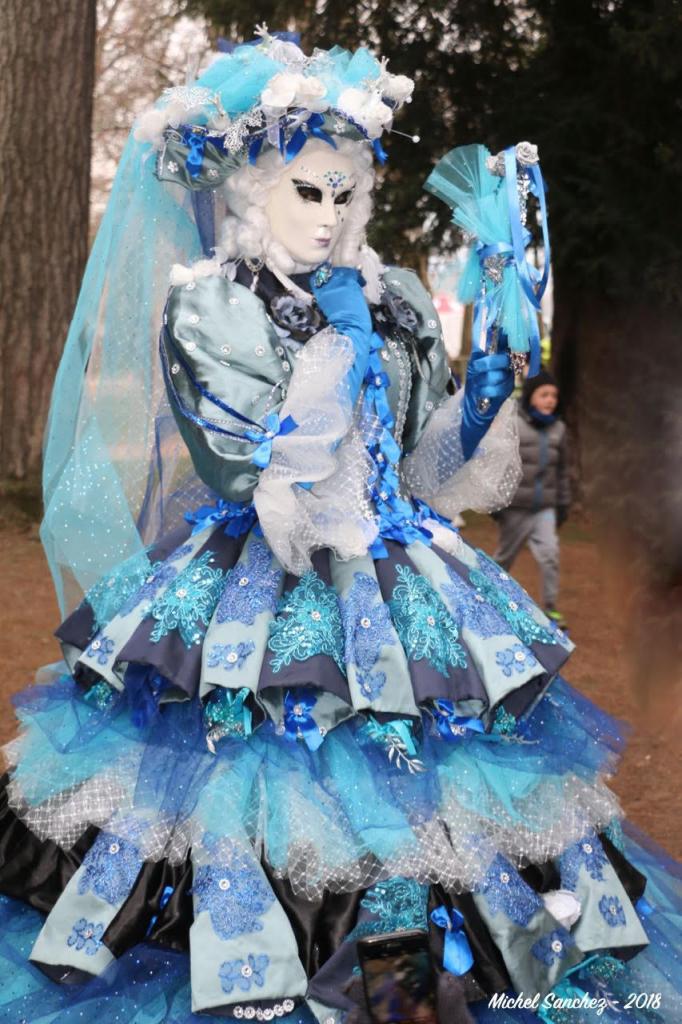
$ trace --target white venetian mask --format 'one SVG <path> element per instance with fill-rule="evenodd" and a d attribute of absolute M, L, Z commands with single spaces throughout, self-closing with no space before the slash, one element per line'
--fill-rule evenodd
<path fill-rule="evenodd" d="M 309 143 L 285 169 L 280 179 L 270 192 L 265 209 L 273 239 L 284 247 L 297 263 L 315 267 L 330 258 L 341 231 L 355 187 L 356 177 L 351 158 L 338 152 L 327 143 L 315 147 Z"/>

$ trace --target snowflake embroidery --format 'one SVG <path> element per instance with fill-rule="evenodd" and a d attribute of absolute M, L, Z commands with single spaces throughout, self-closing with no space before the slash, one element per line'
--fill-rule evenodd
<path fill-rule="evenodd" d="M 238 960 L 224 962 L 219 969 L 219 976 L 223 992 L 231 994 L 235 986 L 246 993 L 251 989 L 252 984 L 262 988 L 265 982 L 265 973 L 270 961 L 266 954 L 256 955 L 249 953 L 246 960 Z"/>
<path fill-rule="evenodd" d="M 119 614 L 123 616 L 130 614 L 140 603 L 153 601 L 159 591 L 177 576 L 178 572 L 177 567 L 165 562 L 153 566 L 151 574 L 147 574 L 141 586 L 129 596 L 120 609 Z"/>
<path fill-rule="evenodd" d="M 142 866 L 142 860 L 136 847 L 131 843 L 111 833 L 102 832 L 86 855 L 83 861 L 83 871 L 78 884 L 78 893 L 82 895 L 91 890 L 102 899 L 113 906 L 121 902 L 130 892 Z"/>
<path fill-rule="evenodd" d="M 379 697 L 386 683 L 386 676 L 385 672 L 365 673 L 360 672 L 357 677 L 360 691 L 368 700 L 372 701 Z"/>
<path fill-rule="evenodd" d="M 526 927 L 535 913 L 543 907 L 543 903 L 535 891 L 525 883 L 513 866 L 502 855 L 497 855 L 492 862 L 481 884 L 479 891 L 484 895 L 490 911 L 494 915 L 501 911 L 517 925 Z"/>
<path fill-rule="evenodd" d="M 495 717 L 492 728 L 493 733 L 501 735 L 511 735 L 516 731 L 517 725 L 517 720 L 515 716 L 500 705 L 496 711 Z"/>
<path fill-rule="evenodd" d="M 102 945 L 102 938 L 105 927 L 103 923 L 88 922 L 85 918 L 80 918 L 73 926 L 72 931 L 67 940 L 67 945 L 73 947 L 79 951 L 84 951 L 87 956 L 94 956 L 98 951 Z"/>
<path fill-rule="evenodd" d="M 193 887 L 198 912 L 208 911 L 213 929 L 220 938 L 226 940 L 243 934 L 261 931 L 263 926 L 260 920 L 274 901 L 274 895 L 263 879 L 259 870 L 243 856 L 234 851 L 229 864 L 204 866 L 198 869 Z"/>
<path fill-rule="evenodd" d="M 535 942 L 531 949 L 532 955 L 550 967 L 558 960 L 562 960 L 566 955 L 567 949 L 574 945 L 574 939 L 566 929 L 558 928 Z"/>
<path fill-rule="evenodd" d="M 137 592 L 150 572 L 150 564 L 146 553 L 141 553 L 134 556 L 100 579 L 85 595 L 85 600 L 90 606 L 93 612 L 96 630 L 99 630 L 117 615 L 132 595 Z"/>
<path fill-rule="evenodd" d="M 379 883 L 367 891 L 361 902 L 361 906 L 375 916 L 375 920 L 362 922 L 349 934 L 348 939 L 357 939 L 364 936 L 416 929 L 422 930 L 426 928 L 428 886 L 419 883 L 413 879 L 395 877 Z"/>
<path fill-rule="evenodd" d="M 396 565 L 397 580 L 389 605 L 395 626 L 406 653 L 413 660 L 425 659 L 444 676 L 448 676 L 448 666 L 466 668 L 467 662 L 465 651 L 458 641 L 459 634 L 458 629 L 443 603 L 432 586 L 423 576 L 417 575 L 408 566 Z"/>
<path fill-rule="evenodd" d="M 506 623 L 480 593 L 472 588 L 451 566 L 445 565 L 450 582 L 441 585 L 441 590 L 448 602 L 450 611 L 459 628 L 467 628 L 484 639 L 508 633 L 508 627 Z"/>
<path fill-rule="evenodd" d="M 592 879 L 596 881 L 604 881 L 603 868 L 607 863 L 607 857 L 600 842 L 596 835 L 592 833 L 567 848 L 559 858 L 559 864 L 562 887 L 575 892 L 577 887 L 580 868 L 584 866 Z"/>
<path fill-rule="evenodd" d="M 102 666 L 106 665 L 114 649 L 114 644 L 113 640 L 103 634 L 98 634 L 91 642 L 86 652 L 87 656 L 96 660 L 98 664 Z"/>
<path fill-rule="evenodd" d="M 345 636 L 345 659 L 347 663 L 353 663 L 364 673 L 369 673 L 374 666 L 379 657 L 383 645 L 395 645 L 396 640 L 393 630 L 388 606 L 382 601 L 379 586 L 376 580 L 366 573 L 356 571 L 352 586 L 346 598 L 339 601 Z"/>
<path fill-rule="evenodd" d="M 275 612 L 283 571 L 279 568 L 271 569 L 271 554 L 266 544 L 260 541 L 254 541 L 249 547 L 246 562 L 237 564 L 228 572 L 224 589 L 216 610 L 216 619 L 219 624 L 228 621 L 238 621 L 249 625 L 253 624 L 257 615 L 265 611 Z"/>
<path fill-rule="evenodd" d="M 496 653 L 496 662 L 506 677 L 512 676 L 514 672 L 523 673 L 527 668 L 531 668 L 537 665 L 537 660 L 533 654 L 525 647 L 521 644 L 516 644 L 511 647 L 501 650 Z"/>
<path fill-rule="evenodd" d="M 299 582 L 291 592 L 282 596 L 277 607 L 278 617 L 272 621 L 268 646 L 274 655 L 271 662 L 273 671 L 277 672 L 294 660 L 303 661 L 320 653 L 333 658 L 342 673 L 346 674 L 343 659 L 344 636 L 338 599 L 333 589 L 325 584 L 314 570 L 309 570 L 301 578 Z"/>
<path fill-rule="evenodd" d="M 165 591 L 154 600 L 149 614 L 157 621 L 150 635 L 151 642 L 158 642 L 175 629 L 187 647 L 200 643 L 207 628 L 220 594 L 224 580 L 222 569 L 209 567 L 215 556 L 209 551 L 205 551 L 200 557 L 190 562 Z"/>
<path fill-rule="evenodd" d="M 619 899 L 614 896 L 604 895 L 599 902 L 599 909 L 602 916 L 610 927 L 614 927 L 626 924 L 626 919 L 623 907 Z"/>
<path fill-rule="evenodd" d="M 554 631 L 543 627 L 537 623 L 530 612 L 528 599 L 523 590 L 491 560 L 478 551 L 480 568 L 470 570 L 469 578 L 478 593 L 495 608 L 526 646 L 536 642 L 547 644 L 557 644 L 558 640 Z"/>
<path fill-rule="evenodd" d="M 231 672 L 234 668 L 241 669 L 249 656 L 255 651 L 255 644 L 251 641 L 241 641 L 237 645 L 227 644 L 213 644 L 207 656 L 207 667 L 212 668 L 221 668 Z"/>

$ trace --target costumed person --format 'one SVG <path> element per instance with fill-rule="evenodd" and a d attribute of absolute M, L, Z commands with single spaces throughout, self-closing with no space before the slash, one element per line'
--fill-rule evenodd
<path fill-rule="evenodd" d="M 466 276 L 476 302 L 478 338 L 462 389 L 453 394 L 438 319 L 415 273 L 383 265 L 366 243 L 376 160 L 386 159 L 381 139 L 413 87 L 365 50 L 303 51 L 263 31 L 258 41 L 219 57 L 193 85 L 169 91 L 128 142 L 91 258 L 59 373 L 47 433 L 43 538 L 67 616 L 58 631 L 65 659 L 14 700 L 22 731 L 6 750 L 0 846 L 0 1021 L 156 1024 L 226 1019 L 351 1024 L 367 1014 L 357 944 L 388 933 L 428 934 L 441 1020 L 536 1021 L 536 1013 L 502 1006 L 518 992 L 555 1000 L 541 1019 L 564 1021 L 558 998 L 589 1001 L 570 1021 L 679 1021 L 679 872 L 621 829 L 621 809 L 604 782 L 621 744 L 619 727 L 559 678 L 573 645 L 495 562 L 466 544 L 447 521 L 464 508 L 489 511 L 510 501 L 519 477 L 511 362 L 538 364 L 536 308 L 544 282 L 525 261 L 527 190 L 545 207 L 537 154 L 525 144 L 493 157 L 479 145 L 453 151 L 436 166 L 427 186 L 452 206 L 454 220 L 476 238 Z M 624 1007 L 631 991 L 649 1000 Z"/>
<path fill-rule="evenodd" d="M 554 377 L 544 368 L 537 375 L 525 380 L 519 405 L 519 446 L 522 470 L 521 480 L 508 508 L 494 513 L 499 529 L 499 539 L 494 558 L 503 569 L 510 570 L 521 548 L 527 544 L 541 572 L 542 602 L 545 614 L 563 629 L 566 621 L 557 608 L 560 553 L 558 531 L 568 516 L 571 501 L 568 468 L 568 449 L 566 425 L 558 414 L 559 390 Z"/>

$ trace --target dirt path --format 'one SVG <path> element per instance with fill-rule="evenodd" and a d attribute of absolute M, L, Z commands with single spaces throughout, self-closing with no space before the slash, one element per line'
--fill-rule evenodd
<path fill-rule="evenodd" d="M 680 813 L 679 780 L 682 775 L 682 746 L 679 742 L 679 719 L 672 716 L 678 709 L 662 708 L 647 713 L 626 686 L 627 668 L 619 643 L 619 623 L 603 611 L 599 551 L 587 533 L 569 524 L 563 535 L 561 605 L 577 647 L 565 673 L 570 682 L 607 711 L 626 720 L 634 729 L 619 772 L 612 784 L 630 818 L 677 857 L 682 858 L 682 817 Z M 13 735 L 15 727 L 10 701 L 11 694 L 31 682 L 38 667 L 57 660 L 60 652 L 51 634 L 59 618 L 50 577 L 36 532 L 9 526 L 0 532 L 0 563 L 3 567 L 0 595 L 3 625 L 0 685 L 0 740 L 5 741 Z M 496 528 L 488 519 L 476 519 L 465 531 L 467 541 L 493 551 Z M 536 571 L 531 557 L 525 552 L 514 567 L 514 574 L 533 595 L 537 593 Z"/>

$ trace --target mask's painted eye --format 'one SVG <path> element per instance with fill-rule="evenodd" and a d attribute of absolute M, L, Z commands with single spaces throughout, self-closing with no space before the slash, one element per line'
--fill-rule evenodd
<path fill-rule="evenodd" d="M 334 201 L 336 205 L 348 205 L 351 201 L 354 193 L 354 189 L 349 189 L 336 196 Z"/>
<path fill-rule="evenodd" d="M 293 183 L 297 193 L 301 199 L 308 202 L 322 203 L 322 191 L 318 188 L 303 181 L 293 180 Z"/>

